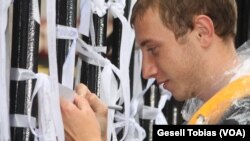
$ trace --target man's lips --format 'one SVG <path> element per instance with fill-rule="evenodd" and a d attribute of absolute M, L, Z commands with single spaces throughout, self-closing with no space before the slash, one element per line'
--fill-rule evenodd
<path fill-rule="evenodd" d="M 157 82 L 159 86 L 160 85 L 165 85 L 166 82 L 167 84 L 169 80 L 163 80 L 165 81 L 161 81 Z"/>
<path fill-rule="evenodd" d="M 163 88 L 166 89 L 167 89 L 169 81 L 170 80 L 166 80 L 164 81 L 163 81 L 159 84 L 163 85 Z"/>

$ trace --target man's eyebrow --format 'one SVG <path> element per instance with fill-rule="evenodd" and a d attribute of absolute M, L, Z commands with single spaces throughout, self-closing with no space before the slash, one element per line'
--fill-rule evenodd
<path fill-rule="evenodd" d="M 149 39 L 147 39 L 145 40 L 142 42 L 141 42 L 139 46 L 142 47 L 144 47 L 149 43 L 153 41 Z"/>
<path fill-rule="evenodd" d="M 139 44 L 140 43 L 135 43 L 135 48 L 138 49 L 145 47 L 145 46 L 151 42 L 154 42 L 150 39 L 147 39 L 143 41 Z"/>

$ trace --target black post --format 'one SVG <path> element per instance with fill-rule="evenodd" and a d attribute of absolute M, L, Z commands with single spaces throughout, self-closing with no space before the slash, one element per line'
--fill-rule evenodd
<path fill-rule="evenodd" d="M 12 48 L 12 52 L 11 67 L 17 68 L 21 68 L 31 70 L 36 73 L 38 68 L 38 59 L 39 35 L 39 31 L 40 25 L 34 20 L 32 4 L 35 0 L 19 0 L 14 2 L 13 31 Z M 25 81 L 11 81 L 10 86 L 10 114 L 18 114 L 27 115 L 28 110 L 28 101 L 32 95 L 33 87 L 34 89 L 35 80 L 29 80 Z M 33 141 L 34 137 L 31 132 L 29 128 L 23 128 L 11 127 L 11 135 L 12 141 Z M 38 114 L 37 97 L 33 102 L 32 108 L 31 115 L 37 119 Z M 40 6 L 40 0 L 39 1 Z"/>
<path fill-rule="evenodd" d="M 88 86 L 88 87 L 92 93 L 93 92 L 99 95 L 100 89 L 100 75 L 101 69 L 100 67 L 85 63 L 85 62 L 82 63 L 81 74 L 81 82 Z M 97 39 L 94 39 L 96 43 L 96 46 L 100 46 L 100 47 L 108 45 L 107 44 L 107 39 L 106 35 L 107 31 L 107 14 L 102 17 L 97 16 L 99 15 L 94 14 L 93 16 L 93 20 L 95 32 L 95 38 Z M 83 40 L 88 42 L 89 44 L 91 39 L 85 36 L 84 35 Z"/>
<path fill-rule="evenodd" d="M 122 24 L 118 18 L 114 19 L 113 20 L 113 31 L 111 36 L 112 40 L 111 50 L 112 50 L 111 60 L 112 64 L 113 64 L 117 67 L 119 68 L 120 64 L 120 50 L 121 42 L 122 28 Z"/>
<path fill-rule="evenodd" d="M 57 0 L 56 3 L 57 3 L 56 6 L 56 23 L 58 24 L 67 26 L 72 27 L 76 27 L 77 13 L 77 0 Z M 63 65 L 67 56 L 71 43 L 72 45 L 72 40 L 57 39 L 57 54 L 58 72 L 58 77 L 60 84 L 62 81 L 62 73 Z"/>
<path fill-rule="evenodd" d="M 146 93 L 144 96 L 144 101 L 145 105 L 149 106 L 150 107 L 157 107 L 159 102 L 160 96 L 160 94 L 159 87 L 155 84 L 154 83 Z M 148 120 L 142 119 L 141 118 L 140 123 L 145 130 L 146 132 L 146 139 L 145 137 L 144 141 L 152 141 L 153 139 L 153 129 L 154 121 L 152 120 Z"/>
<path fill-rule="evenodd" d="M 113 19 L 113 31 L 111 37 L 112 42 L 111 46 L 112 50 L 111 59 L 112 64 L 113 64 L 118 67 L 120 66 L 120 48 L 121 44 L 122 28 L 122 24 L 118 18 L 114 18 L 116 19 Z M 131 7 L 131 0 L 126 0 L 126 5 L 124 11 L 124 16 L 128 19 L 130 7 Z M 133 72 L 133 59 L 132 59 L 134 55 L 134 50 L 132 54 L 131 56 L 132 56 L 130 64 L 130 72 Z M 132 75 L 131 73 L 130 75 Z M 131 82 L 133 82 L 132 80 Z"/>
<path fill-rule="evenodd" d="M 250 39 L 250 1 L 248 0 L 237 0 L 236 3 L 237 1 L 238 11 L 238 19 L 237 30 L 236 43 L 236 47 L 238 47 L 243 44 L 246 40 Z"/>
<path fill-rule="evenodd" d="M 184 120 L 182 116 L 181 112 L 184 102 L 180 102 L 176 101 L 173 97 L 169 100 L 171 101 L 167 101 L 165 106 L 163 110 L 162 110 L 164 114 L 167 119 L 169 125 L 179 125 L 183 124 Z"/>
<path fill-rule="evenodd" d="M 109 38 L 110 40 L 110 45 L 108 45 L 111 51 L 111 54 L 110 59 L 112 63 L 113 64 L 117 67 L 119 68 L 120 66 L 120 54 L 122 35 L 122 25 L 121 21 L 117 18 L 114 18 L 113 21 L 113 31 Z M 132 99 L 133 93 L 133 81 L 134 63 L 134 46 L 132 52 L 131 56 L 129 69 L 130 85 L 130 96 Z M 126 19 L 128 19 L 131 5 L 131 0 L 126 0 L 126 5 L 124 9 L 124 15 Z M 122 137 L 122 133 L 121 131 L 118 135 L 118 138 L 120 138 Z"/>

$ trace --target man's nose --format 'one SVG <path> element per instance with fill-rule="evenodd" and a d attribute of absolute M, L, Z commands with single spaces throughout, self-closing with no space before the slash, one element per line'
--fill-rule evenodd
<path fill-rule="evenodd" d="M 155 77 L 157 73 L 157 68 L 155 62 L 152 60 L 148 60 L 143 58 L 142 65 L 142 69 L 143 77 L 144 79 L 155 78 Z"/>

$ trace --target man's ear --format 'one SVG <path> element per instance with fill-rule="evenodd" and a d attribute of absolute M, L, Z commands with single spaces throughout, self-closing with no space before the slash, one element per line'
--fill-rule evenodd
<path fill-rule="evenodd" d="M 195 16 L 194 23 L 194 30 L 196 31 L 195 34 L 197 35 L 195 35 L 199 42 L 200 42 L 201 46 L 206 48 L 210 46 L 211 45 L 214 34 L 214 26 L 212 21 L 211 18 L 205 15 L 200 15 L 196 17 Z"/>

